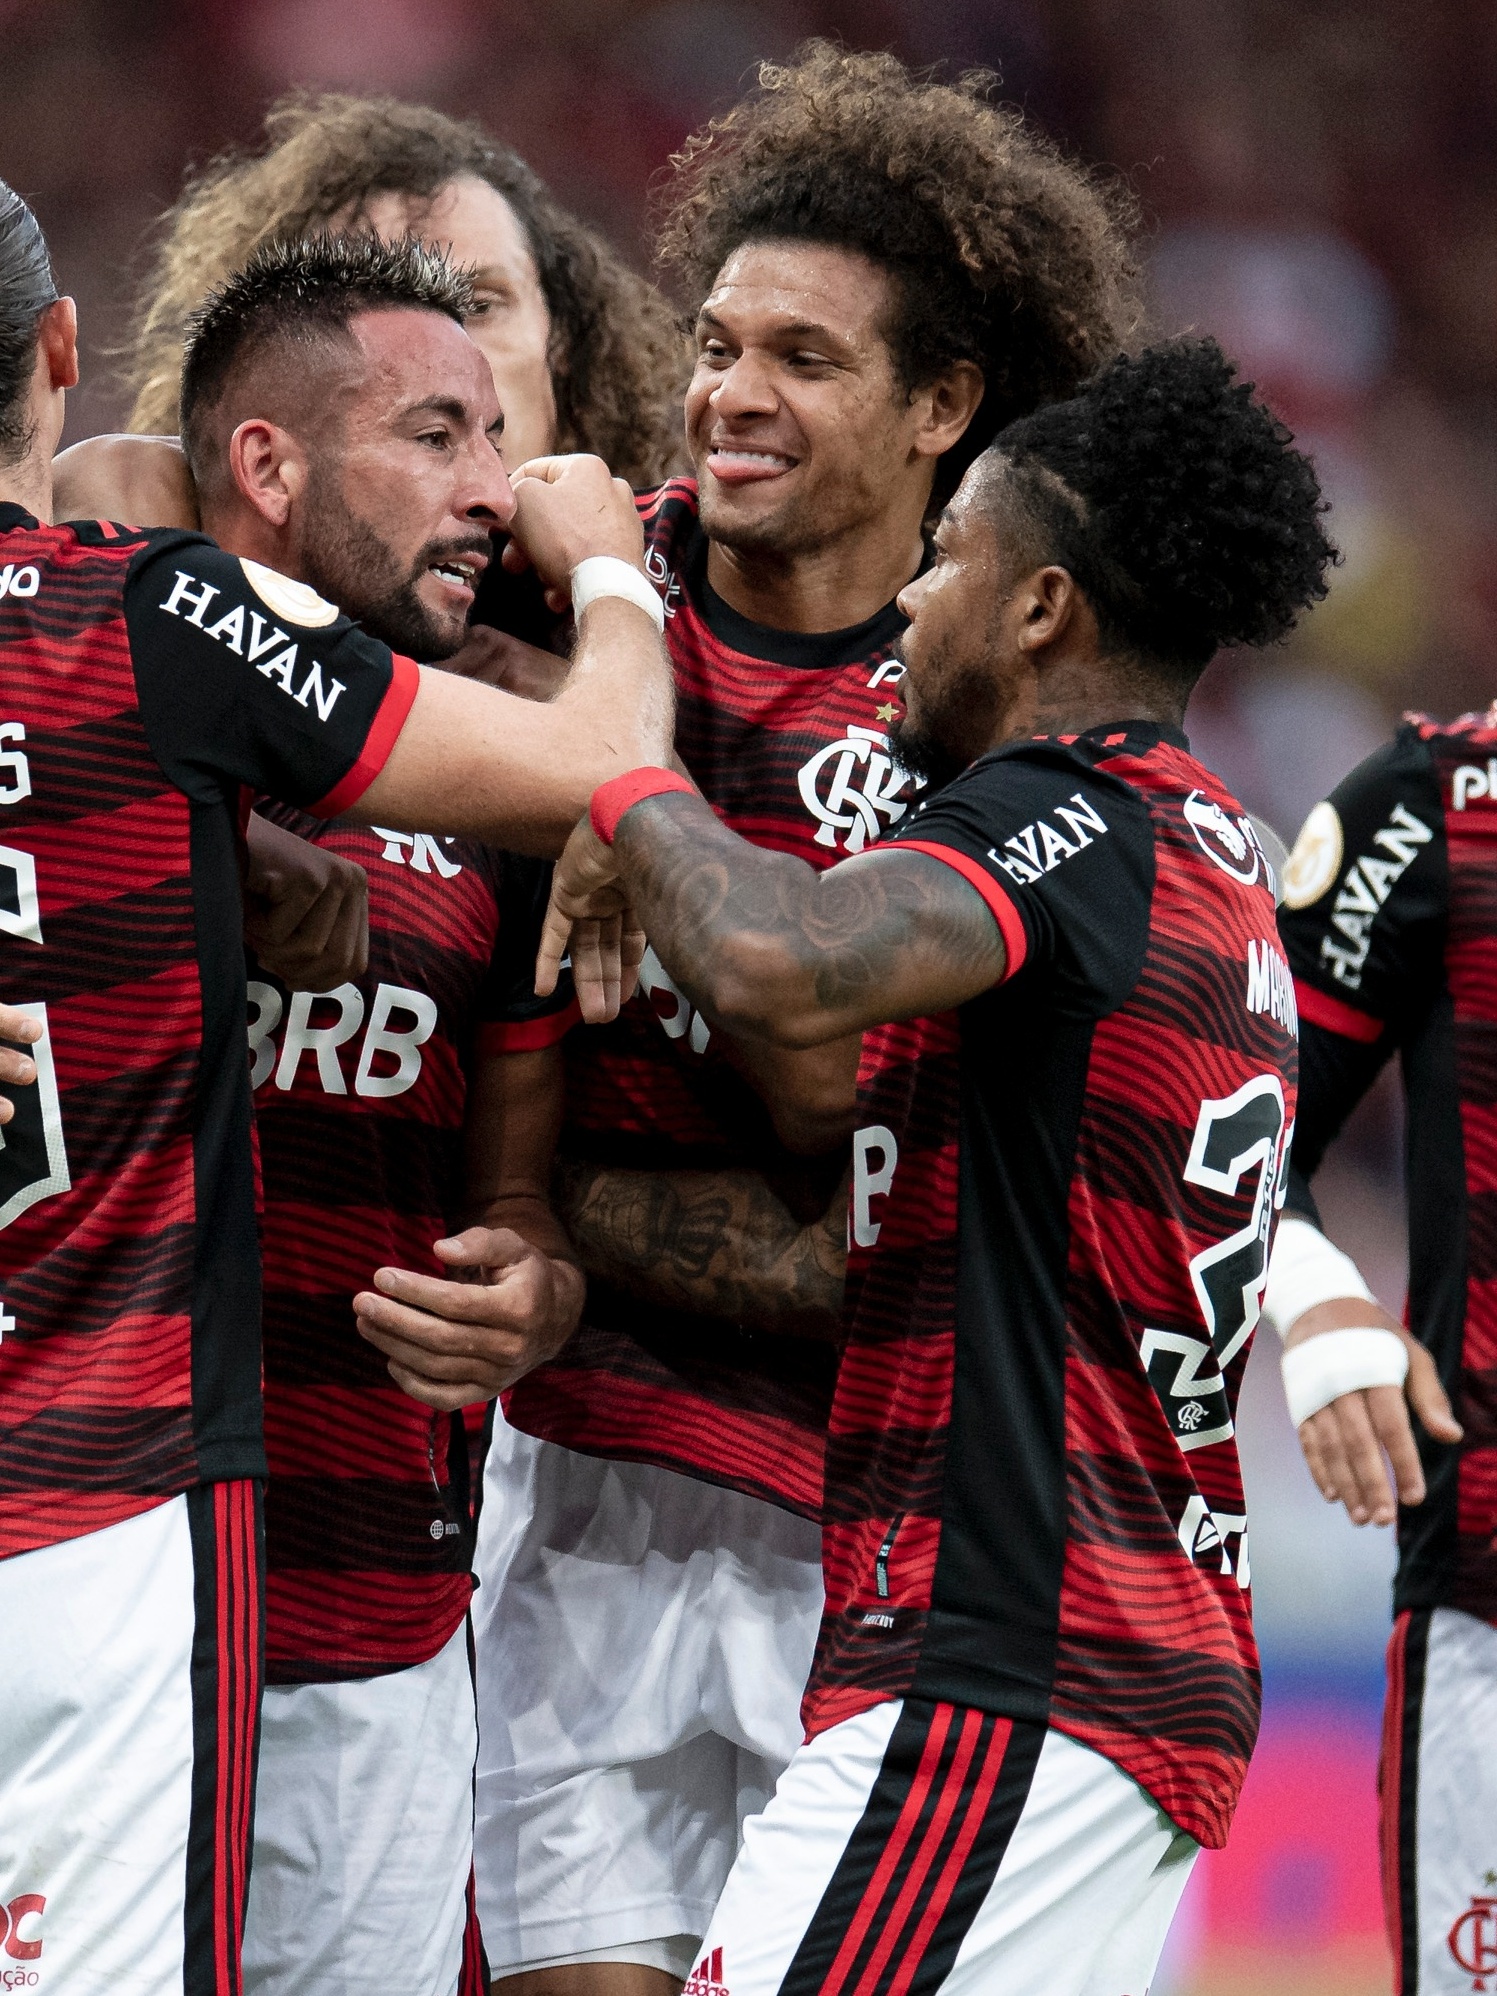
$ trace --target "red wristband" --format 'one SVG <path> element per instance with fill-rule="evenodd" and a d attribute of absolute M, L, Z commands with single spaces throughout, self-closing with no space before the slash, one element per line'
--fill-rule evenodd
<path fill-rule="evenodd" d="M 599 786 L 593 793 L 590 810 L 591 823 L 596 834 L 606 844 L 612 846 L 619 822 L 625 813 L 636 804 L 651 796 L 676 792 L 693 793 L 694 786 L 686 779 L 671 771 L 657 767 L 641 767 L 630 771 Z"/>

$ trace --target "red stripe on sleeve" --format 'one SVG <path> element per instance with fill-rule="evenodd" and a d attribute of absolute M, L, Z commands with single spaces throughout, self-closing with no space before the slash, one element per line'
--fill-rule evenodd
<path fill-rule="evenodd" d="M 420 668 L 409 658 L 392 653 L 392 679 L 354 765 L 323 799 L 306 807 L 314 815 L 330 819 L 349 809 L 382 771 L 413 706 L 420 683 Z"/>
<path fill-rule="evenodd" d="M 1364 1044 L 1376 1043 L 1383 1030 L 1384 1022 L 1296 978 L 1295 993 L 1297 1008 L 1301 1018 L 1322 1028 Z"/>
<path fill-rule="evenodd" d="M 490 1021 L 479 1027 L 477 1042 L 479 1051 L 486 1054 L 508 1054 L 544 1048 L 558 1043 L 581 1019 L 579 1002 L 575 998 L 564 1010 L 523 1021 Z"/>
<path fill-rule="evenodd" d="M 1003 981 L 1007 981 L 1023 966 L 1027 953 L 1027 938 L 1020 915 L 1011 898 L 979 863 L 960 851 L 933 842 L 905 839 L 877 851 L 918 851 L 943 862 L 959 874 L 978 892 L 995 918 L 1004 942 L 1007 959 Z"/>

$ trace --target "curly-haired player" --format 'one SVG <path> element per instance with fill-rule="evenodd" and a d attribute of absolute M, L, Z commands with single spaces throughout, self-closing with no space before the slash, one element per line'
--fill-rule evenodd
<path fill-rule="evenodd" d="M 804 1215 L 824 1209 L 847 1163 L 856 1046 L 791 1062 L 730 1047 L 684 1004 L 651 958 L 641 996 L 613 1029 L 568 1042 L 569 1221 L 591 1277 L 588 1322 L 564 1354 L 512 1394 L 490 1457 L 480 1556 L 479 1904 L 492 1967 L 542 1991 L 656 1995 L 689 1971 L 747 1815 L 760 1806 L 801 1735 L 797 1713 L 821 1605 L 819 1510 L 835 1350 L 760 1334 L 741 1288 L 701 1279 L 733 1215 L 752 1237 L 785 1218 L 777 1194 Z M 888 752 L 900 706 L 897 596 L 926 560 L 924 527 L 968 456 L 1004 420 L 1073 389 L 1119 346 L 1135 320 L 1130 259 L 1117 205 L 988 94 L 988 78 L 940 85 L 882 57 L 812 46 L 689 144 L 663 196 L 662 249 L 695 321 L 697 360 L 686 403 L 694 479 L 673 481 L 641 502 L 679 687 L 678 751 L 730 825 L 818 866 L 861 848 L 906 812 L 911 789 Z M 790 1269 L 787 1313 L 804 1322 L 837 1286 L 818 1250 Z M 425 1287 L 434 1313 L 472 1297 Z"/>
<path fill-rule="evenodd" d="M 1190 753 L 1181 726 L 1191 686 L 1218 645 L 1271 642 L 1319 595 L 1330 556 L 1314 472 L 1210 343 L 1185 343 L 1113 362 L 1083 395 L 1013 425 L 969 472 L 937 530 L 935 562 L 900 598 L 911 619 L 900 752 L 952 779 L 877 848 L 823 872 L 740 841 L 676 775 L 639 770 L 602 787 L 557 869 L 544 965 L 560 956 L 572 918 L 627 895 L 678 988 L 720 1028 L 798 1049 L 862 1030 L 844 1338 L 827 1455 L 826 1607 L 804 1708 L 808 1737 L 743 1841 L 689 1995 L 796 1996 L 850 1989 L 1107 1996 L 1147 1987 L 1197 1846 L 1222 1844 L 1256 1733 L 1259 1689 L 1233 1408 L 1259 1306 L 1295 1091 L 1296 1050 L 1268 866 L 1242 808 Z"/>

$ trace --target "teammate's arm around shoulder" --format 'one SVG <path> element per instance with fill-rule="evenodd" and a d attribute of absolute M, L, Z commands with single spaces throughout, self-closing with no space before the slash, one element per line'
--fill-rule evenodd
<path fill-rule="evenodd" d="M 396 826 L 428 826 L 439 796 L 442 826 L 547 857 L 557 853 L 597 785 L 641 764 L 663 762 L 671 752 L 674 716 L 672 672 L 661 634 L 663 612 L 643 565 L 643 534 L 632 493 L 598 458 L 538 459 L 515 476 L 514 539 L 558 603 L 572 595 L 583 563 L 603 565 L 586 577 L 587 593 L 578 604 L 578 638 L 570 669 L 559 692 L 544 705 L 442 673 L 424 672 L 413 708 L 387 763 L 357 807 L 359 817 Z"/>
<path fill-rule="evenodd" d="M 1354 1524 L 1391 1524 L 1398 1504 L 1416 1505 L 1424 1501 L 1426 1485 L 1410 1418 L 1411 1409 L 1435 1442 L 1454 1443 L 1462 1437 L 1430 1352 L 1375 1300 L 1354 1264 L 1304 1216 L 1286 1213 L 1275 1241 L 1262 1313 L 1283 1339 L 1286 1396 L 1310 1472 L 1328 1503 L 1342 1502 Z"/>

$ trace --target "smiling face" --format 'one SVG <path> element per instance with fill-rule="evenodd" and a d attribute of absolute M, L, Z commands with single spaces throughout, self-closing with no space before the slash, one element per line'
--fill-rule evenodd
<path fill-rule="evenodd" d="M 748 243 L 728 258 L 698 316 L 696 365 L 685 402 L 688 440 L 699 483 L 701 520 L 710 538 L 730 549 L 788 557 L 817 550 L 915 498 L 917 520 L 933 476 L 933 458 L 916 450 L 921 416 L 899 384 L 884 329 L 892 304 L 890 275 L 859 254 L 814 243 Z"/>
<path fill-rule="evenodd" d="M 514 500 L 498 449 L 499 407 L 490 368 L 460 326 L 440 312 L 391 309 L 362 313 L 350 322 L 352 345 L 339 348 L 336 369 L 329 369 L 326 419 L 306 442 L 306 481 L 290 523 L 297 575 L 395 649 L 428 661 L 449 656 L 462 644 L 478 580 L 493 554 L 490 534 L 513 518 Z"/>
<path fill-rule="evenodd" d="M 475 309 L 466 330 L 489 363 L 504 420 L 501 450 L 510 471 L 532 457 L 551 454 L 556 446 L 557 412 L 550 370 L 551 320 L 525 231 L 506 199 L 485 181 L 465 173 L 447 184 L 427 203 L 389 192 L 374 197 L 363 210 L 365 222 L 388 241 L 410 233 L 474 272 Z"/>

